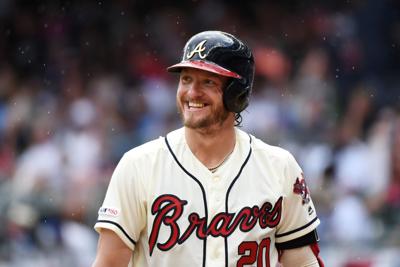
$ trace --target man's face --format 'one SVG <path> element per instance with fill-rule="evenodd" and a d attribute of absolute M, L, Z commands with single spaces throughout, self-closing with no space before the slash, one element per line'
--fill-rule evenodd
<path fill-rule="evenodd" d="M 179 112 L 181 115 L 184 126 L 193 129 L 206 129 L 216 125 L 221 125 L 226 121 L 229 116 L 233 117 L 233 113 L 227 111 L 224 107 L 222 97 L 223 93 L 223 89 L 227 82 L 228 78 L 209 72 L 192 68 L 185 68 L 181 71 L 177 95 L 177 105 Z"/>

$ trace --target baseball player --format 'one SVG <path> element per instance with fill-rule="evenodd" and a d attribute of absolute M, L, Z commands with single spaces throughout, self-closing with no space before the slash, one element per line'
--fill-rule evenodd
<path fill-rule="evenodd" d="M 232 266 L 255 266 L 260 267 L 291 266 L 324 266 L 319 257 L 318 239 L 316 231 L 319 221 L 301 170 L 292 155 L 283 149 L 269 145 L 236 127 L 241 121 L 240 113 L 248 106 L 254 75 L 254 62 L 251 50 L 241 41 L 231 34 L 218 31 L 207 31 L 194 35 L 186 44 L 181 62 L 168 68 L 169 72 L 179 72 L 179 82 L 176 99 L 184 127 L 129 151 L 121 159 L 112 176 L 95 228 L 99 233 L 98 253 L 93 266 L 139 266 L 143 267 Z"/>

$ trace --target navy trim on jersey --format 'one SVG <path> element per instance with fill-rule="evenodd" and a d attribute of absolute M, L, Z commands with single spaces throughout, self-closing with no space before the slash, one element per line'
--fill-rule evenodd
<path fill-rule="evenodd" d="M 252 139 L 250 135 L 249 136 L 250 148 L 248 154 L 239 171 L 235 178 L 233 180 L 227 191 L 225 201 L 225 208 L 227 214 L 228 212 L 228 200 L 229 194 L 234 184 L 240 176 L 252 153 L 252 146 L 251 148 Z M 225 266 L 228 266 L 228 237 L 226 237 L 224 238 L 225 246 Z"/>
<path fill-rule="evenodd" d="M 118 227 L 127 238 L 136 246 L 136 241 L 129 236 L 123 228 L 122 226 L 117 223 L 113 221 L 105 220 L 98 220 L 97 223 L 109 223 L 114 225 Z"/>
<path fill-rule="evenodd" d="M 206 197 L 206 193 L 204 188 L 201 183 L 197 178 L 184 168 L 182 164 L 181 164 L 172 150 L 168 141 L 167 137 L 166 135 L 165 140 L 166 144 L 169 151 L 173 157 L 176 162 L 183 171 L 195 181 L 196 181 L 198 185 L 199 185 L 203 195 L 204 206 L 205 210 L 205 218 L 206 222 L 205 226 L 207 227 L 208 223 L 207 221 L 208 215 L 207 201 Z M 206 265 L 206 254 L 207 240 L 207 236 L 204 240 L 203 251 L 203 262 L 202 266 L 205 267 Z"/>
<path fill-rule="evenodd" d="M 315 218 L 305 225 L 293 230 L 286 232 L 287 233 L 278 234 L 274 235 L 277 237 L 281 237 L 286 236 L 301 230 L 307 227 L 313 223 L 319 218 L 317 217 L 315 217 Z"/>
<path fill-rule="evenodd" d="M 314 229 L 309 233 L 303 236 L 297 238 L 293 240 L 288 241 L 281 243 L 275 243 L 276 247 L 278 250 L 291 249 L 297 248 L 313 244 L 318 242 L 319 240 L 319 238 L 316 229 Z"/>

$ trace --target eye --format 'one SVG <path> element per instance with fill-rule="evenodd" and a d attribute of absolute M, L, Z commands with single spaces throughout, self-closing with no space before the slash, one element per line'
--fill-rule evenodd
<path fill-rule="evenodd" d="M 218 85 L 219 84 L 215 81 L 211 79 L 206 79 L 204 82 L 204 83 L 206 86 L 210 86 L 214 87 Z"/>
<path fill-rule="evenodd" d="M 190 76 L 186 75 L 182 75 L 180 79 L 181 81 L 181 83 L 186 84 L 190 83 L 192 80 L 192 78 Z"/>

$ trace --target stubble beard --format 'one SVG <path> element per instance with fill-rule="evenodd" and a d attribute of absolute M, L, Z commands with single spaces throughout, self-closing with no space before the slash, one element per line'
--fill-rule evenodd
<path fill-rule="evenodd" d="M 185 117 L 183 109 L 183 107 L 177 103 L 178 111 L 184 126 L 191 129 L 206 129 L 211 128 L 211 127 L 216 125 L 220 126 L 226 121 L 229 116 L 230 112 L 226 110 L 223 106 L 219 106 L 213 109 L 210 115 L 199 119 L 192 116 Z"/>

